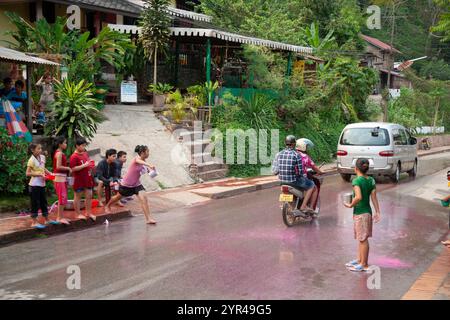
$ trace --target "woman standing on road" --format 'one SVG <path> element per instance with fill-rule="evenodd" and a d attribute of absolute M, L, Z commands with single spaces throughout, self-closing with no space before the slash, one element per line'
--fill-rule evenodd
<path fill-rule="evenodd" d="M 355 172 L 357 176 L 352 182 L 354 192 L 354 196 L 351 203 L 343 203 L 348 208 L 354 208 L 353 215 L 355 240 L 356 238 L 359 242 L 358 258 L 345 264 L 351 271 L 362 272 L 367 271 L 369 267 L 368 263 L 369 251 L 369 243 L 368 238 L 372 236 L 372 220 L 377 224 L 380 220 L 380 209 L 376 193 L 376 184 L 374 178 L 367 175 L 369 168 L 369 160 L 360 157 L 356 162 Z M 374 218 L 372 218 L 372 209 L 370 205 L 370 201 L 371 199 L 376 211 Z"/>
<path fill-rule="evenodd" d="M 147 198 L 145 194 L 145 190 L 140 181 L 141 172 L 147 172 L 147 168 L 153 170 L 156 168 L 145 161 L 149 156 L 149 149 L 147 146 L 139 145 L 135 147 L 135 152 L 138 154 L 131 162 L 127 172 L 120 185 L 118 194 L 111 198 L 109 202 L 105 207 L 105 213 L 111 213 L 111 206 L 116 203 L 124 197 L 129 197 L 135 195 L 137 195 L 143 209 L 147 225 L 148 224 L 156 224 L 156 221 L 152 219 Z"/>

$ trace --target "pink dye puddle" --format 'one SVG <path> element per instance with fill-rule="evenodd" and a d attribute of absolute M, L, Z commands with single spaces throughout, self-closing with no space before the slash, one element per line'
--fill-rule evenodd
<path fill-rule="evenodd" d="M 412 268 L 412 264 L 405 262 L 395 258 L 380 256 L 377 256 L 373 257 L 368 259 L 370 259 L 370 263 L 371 265 L 375 265 L 380 267 L 397 269 L 401 269 Z"/>

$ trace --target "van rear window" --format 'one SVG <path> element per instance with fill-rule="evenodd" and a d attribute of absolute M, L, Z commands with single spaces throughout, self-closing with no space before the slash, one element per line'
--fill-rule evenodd
<path fill-rule="evenodd" d="M 342 135 L 340 143 L 341 145 L 356 146 L 386 146 L 390 144 L 389 134 L 386 129 L 374 128 L 350 128 L 346 129 Z"/>

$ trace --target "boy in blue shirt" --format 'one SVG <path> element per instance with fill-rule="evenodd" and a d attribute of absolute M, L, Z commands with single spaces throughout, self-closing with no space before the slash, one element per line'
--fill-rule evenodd
<path fill-rule="evenodd" d="M 13 102 L 12 104 L 16 111 L 19 109 L 23 108 L 23 104 L 27 101 L 27 95 L 25 91 L 24 90 L 24 84 L 22 80 L 18 80 L 15 82 L 15 86 L 13 90 L 7 95 L 7 99 Z"/>

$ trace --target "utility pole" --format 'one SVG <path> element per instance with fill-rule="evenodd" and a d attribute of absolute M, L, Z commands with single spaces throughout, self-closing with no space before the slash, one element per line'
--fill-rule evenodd
<path fill-rule="evenodd" d="M 391 26 L 391 32 L 390 41 L 389 46 L 390 44 L 390 49 L 388 61 L 388 72 L 387 87 L 388 95 L 387 93 L 387 98 L 384 104 L 384 113 L 383 120 L 384 122 L 388 122 L 388 105 L 390 98 L 390 93 L 389 88 L 390 90 L 391 76 L 391 72 L 394 65 L 394 53 L 393 46 L 395 31 L 395 22 L 396 0 L 392 0 L 392 12 L 391 19 L 392 17 Z"/>

